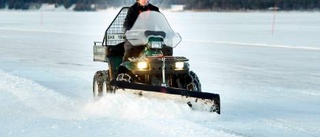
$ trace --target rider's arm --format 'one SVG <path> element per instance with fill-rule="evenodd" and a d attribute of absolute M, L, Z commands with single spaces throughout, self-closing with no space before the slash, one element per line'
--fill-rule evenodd
<path fill-rule="evenodd" d="M 134 9 L 129 8 L 128 12 L 125 19 L 124 24 L 123 26 L 125 31 L 130 30 L 131 29 L 133 25 L 135 20 L 134 17 L 135 15 L 133 14 L 135 14 L 133 10 Z"/>

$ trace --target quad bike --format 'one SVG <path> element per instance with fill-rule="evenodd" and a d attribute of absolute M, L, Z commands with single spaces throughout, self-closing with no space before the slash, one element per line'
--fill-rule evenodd
<path fill-rule="evenodd" d="M 187 57 L 173 56 L 173 48 L 177 46 L 181 40 L 180 34 L 174 33 L 163 14 L 153 11 L 148 11 L 140 13 L 136 21 L 131 29 L 125 32 L 122 27 L 129 7 L 123 7 L 106 31 L 102 42 L 94 42 L 94 61 L 107 62 L 108 64 L 108 70 L 97 71 L 94 76 L 93 83 L 93 93 L 95 98 L 98 98 L 108 93 L 117 93 L 119 92 L 132 93 L 143 96 L 150 96 L 158 98 L 171 99 L 184 102 L 193 109 L 199 109 L 220 114 L 220 98 L 219 94 L 209 93 L 201 91 L 201 84 L 197 74 L 190 70 Z M 129 52 L 129 56 L 128 60 L 123 60 L 124 52 L 124 42 L 129 42 L 133 45 Z"/>

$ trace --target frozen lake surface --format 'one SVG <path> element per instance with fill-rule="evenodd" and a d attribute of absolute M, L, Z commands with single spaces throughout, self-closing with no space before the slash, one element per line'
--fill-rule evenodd
<path fill-rule="evenodd" d="M 185 105 L 170 101 L 119 95 L 109 95 L 98 101 L 94 101 L 92 95 L 92 78 L 95 72 L 107 68 L 107 64 L 92 61 L 93 55 L 92 51 L 93 41 L 101 41 L 105 30 L 118 12 L 116 9 L 100 12 L 76 12 L 0 11 L 0 136 L 132 136 L 147 137 L 151 136 L 168 137 L 195 136 L 199 137 L 224 136 L 251 137 L 255 136 L 264 137 L 276 136 L 293 137 L 320 137 L 320 131 L 320 38 L 320 23 L 319 12 L 277 12 L 275 20 L 274 33 L 272 27 L 274 14 L 270 12 L 224 12 L 218 13 L 212 12 L 163 12 L 174 30 L 183 37 L 182 43 L 173 51 L 175 55 L 184 56 L 190 59 L 191 68 L 198 74 L 204 92 L 220 93 L 222 104 L 222 115 L 192 111 Z"/>

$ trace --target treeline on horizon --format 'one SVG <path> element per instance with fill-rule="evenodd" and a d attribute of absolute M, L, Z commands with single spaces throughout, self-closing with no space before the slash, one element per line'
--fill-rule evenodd
<path fill-rule="evenodd" d="M 215 11 L 224 10 L 267 10 L 276 7 L 281 10 L 320 10 L 320 0 L 151 0 L 151 3 L 160 7 L 161 8 L 169 8 L 173 4 L 180 4 L 185 5 L 185 10 L 211 10 Z M 133 4 L 135 0 L 0 0 L 0 9 L 6 8 L 9 9 L 20 9 L 24 10 L 33 9 L 39 9 L 42 4 L 53 4 L 58 7 L 59 6 L 64 6 L 65 8 L 69 8 L 74 5 L 73 10 L 78 11 L 92 11 L 101 9 L 105 9 L 111 7 L 118 7 L 129 6 Z"/>

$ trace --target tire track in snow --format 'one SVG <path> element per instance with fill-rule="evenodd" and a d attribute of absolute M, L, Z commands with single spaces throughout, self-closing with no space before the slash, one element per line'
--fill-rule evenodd
<path fill-rule="evenodd" d="M 0 28 L 0 30 L 11 31 L 15 31 L 26 32 L 30 32 L 45 33 L 50 33 L 65 34 L 79 35 L 92 36 L 99 36 L 99 35 L 84 33 L 69 32 L 63 31 L 48 30 L 40 29 L 27 29 L 11 28 Z"/>
<path fill-rule="evenodd" d="M 60 119 L 70 119 L 79 118 L 78 112 L 80 105 L 76 102 L 69 98 L 51 90 L 46 88 L 43 86 L 31 80 L 24 78 L 8 74 L 0 70 L 0 92 L 8 92 L 12 94 L 28 108 L 30 108 L 34 110 L 42 115 L 46 117 L 50 117 Z M 19 107 L 21 106 L 16 106 Z"/>
<path fill-rule="evenodd" d="M 244 134 L 245 133 L 242 133 L 229 129 L 223 127 L 219 127 L 217 128 L 223 132 L 235 135 L 235 136 L 244 137 L 252 137 L 252 136 Z"/>
<path fill-rule="evenodd" d="M 281 119 L 272 119 L 268 120 L 263 120 L 264 124 L 265 122 L 266 124 L 277 128 L 291 130 L 292 132 L 297 131 L 295 132 L 300 132 L 304 134 L 304 136 L 319 137 L 320 135 L 320 129 L 319 129 L 316 127 L 311 127 L 310 125 L 306 125 L 302 126 L 297 124 L 298 123 L 288 121 Z"/>
<path fill-rule="evenodd" d="M 249 46 L 260 47 L 277 48 L 295 49 L 306 50 L 316 51 L 320 51 L 320 48 L 312 47 L 293 46 L 287 45 L 270 44 L 256 43 L 250 43 L 240 42 L 224 41 L 209 41 L 193 40 L 185 40 L 183 41 L 190 42 L 204 43 L 215 44 L 224 44 L 240 46 Z"/>

